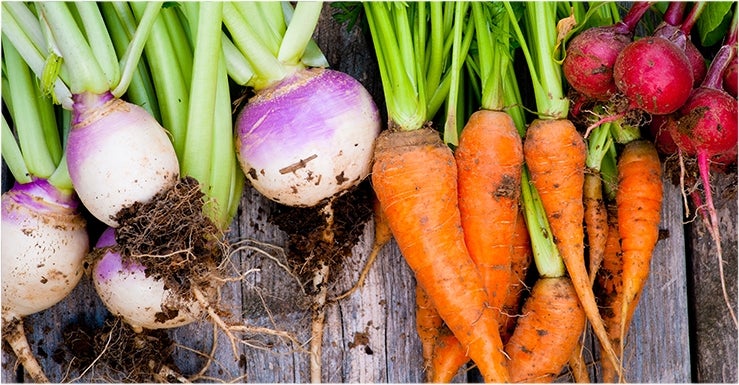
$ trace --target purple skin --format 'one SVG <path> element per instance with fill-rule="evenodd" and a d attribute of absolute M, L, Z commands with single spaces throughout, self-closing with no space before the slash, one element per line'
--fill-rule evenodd
<path fill-rule="evenodd" d="M 325 143 L 334 135 L 333 127 L 325 122 L 360 103 L 364 103 L 356 89 L 362 85 L 350 76 L 337 71 L 324 70 L 312 77 L 318 70 L 301 71 L 277 84 L 269 89 L 265 89 L 252 98 L 239 115 L 236 123 L 238 139 L 237 146 L 240 154 L 254 164 L 267 164 L 282 153 L 291 153 L 306 146 L 306 138 L 315 143 Z M 280 146 L 269 146 L 259 145 L 264 141 L 278 142 Z M 296 104 L 300 104 L 303 108 L 295 108 Z M 301 75 L 300 79 L 294 78 Z"/>
<path fill-rule="evenodd" d="M 76 213 L 79 206 L 79 202 L 73 193 L 69 193 L 63 192 L 50 184 L 46 179 L 34 179 L 32 182 L 23 184 L 16 182 L 10 191 L 6 194 L 7 198 L 2 201 L 4 206 L 2 211 L 5 218 L 19 219 L 17 210 L 7 210 L 6 205 L 15 204 L 22 205 L 40 214 L 40 215 L 57 213 L 61 211 Z"/>
<path fill-rule="evenodd" d="M 103 255 L 95 266 L 95 275 L 101 280 L 108 280 L 112 277 L 120 274 L 124 271 L 131 273 L 139 272 L 143 274 L 145 267 L 139 263 L 134 261 L 128 261 L 124 263 L 120 255 L 115 249 L 110 249 Z M 95 246 L 96 249 L 108 247 L 114 248 L 117 244 L 115 238 L 115 229 L 110 227 L 102 233 Z"/>

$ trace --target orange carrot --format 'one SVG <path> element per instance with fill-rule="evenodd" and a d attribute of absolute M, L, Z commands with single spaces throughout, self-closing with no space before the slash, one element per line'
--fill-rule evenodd
<path fill-rule="evenodd" d="M 541 202 L 552 232 L 553 239 L 560 253 L 581 303 L 594 332 L 605 349 L 607 356 L 616 366 L 620 367 L 616 353 L 608 338 L 597 306 L 584 260 L 584 232 L 583 225 L 584 215 L 583 194 L 586 148 L 583 138 L 568 119 L 535 119 L 528 128 L 524 144 L 524 155 L 531 174 L 531 180 L 540 196 Z"/>
<path fill-rule="evenodd" d="M 513 242 L 519 210 L 521 171 L 523 160 L 522 142 L 512 118 L 502 111 L 480 110 L 471 115 L 462 131 L 455 155 L 458 171 L 459 205 L 465 242 L 470 255 L 478 267 L 489 296 L 489 306 L 500 311 L 508 294 L 508 285 L 511 280 L 511 258 L 513 250 Z"/>
<path fill-rule="evenodd" d="M 416 285 L 416 328 L 422 347 L 422 355 L 424 363 L 424 370 L 427 374 L 427 379 L 430 380 L 432 373 L 432 359 L 435 345 L 443 325 L 443 321 L 434 307 L 424 289 L 420 285 Z"/>
<path fill-rule="evenodd" d="M 652 253 L 658 239 L 663 189 L 662 182 L 661 165 L 657 151 L 651 142 L 643 140 L 628 142 L 622 152 L 618 164 L 618 189 L 616 193 L 617 212 L 623 267 L 623 289 L 621 311 L 620 348 L 622 353 L 627 327 L 632 315 L 637 305 L 640 294 L 648 278 Z"/>
<path fill-rule="evenodd" d="M 508 341 L 514 330 L 521 309 L 523 296 L 527 291 L 525 284 L 525 279 L 532 262 L 532 253 L 531 244 L 528 231 L 523 214 L 519 211 L 514 234 L 513 251 L 511 258 L 511 272 L 508 293 L 503 305 L 503 311 L 500 313 L 499 322 L 501 326 L 501 338 L 504 344 Z"/>
<path fill-rule="evenodd" d="M 484 379 L 489 382 L 508 382 L 507 364 L 503 351 L 495 312 L 487 306 L 487 295 L 479 273 L 466 248 L 458 205 L 457 182 L 457 169 L 452 152 L 441 140 L 438 133 L 431 129 L 416 129 L 409 131 L 385 131 L 378 138 L 375 145 L 375 157 L 372 172 L 372 183 L 402 255 L 415 274 L 417 282 L 423 287 L 442 318 L 468 352 L 469 356 L 477 365 Z"/>
<path fill-rule="evenodd" d="M 571 373 L 573 378 L 576 383 L 592 383 L 590 376 L 587 369 L 587 364 L 584 359 L 583 352 L 582 338 L 580 338 L 577 343 L 568 361 Z"/>
<path fill-rule="evenodd" d="M 589 266 L 588 270 L 590 279 L 591 287 L 595 279 L 596 273 L 600 266 L 604 257 L 604 251 L 608 228 L 606 210 L 602 190 L 602 183 L 599 170 L 590 169 L 585 173 L 584 186 L 584 198 L 583 196 L 585 228 L 587 233 Z"/>
<path fill-rule="evenodd" d="M 459 369 L 465 365 L 470 360 L 466 353 L 466 349 L 461 344 L 454 334 L 445 325 L 441 330 L 435 345 L 431 365 L 431 375 L 428 382 L 435 383 L 449 383 L 459 373 Z"/>
<path fill-rule="evenodd" d="M 621 322 L 621 307 L 623 287 L 622 276 L 623 266 L 622 261 L 616 208 L 615 204 L 609 204 L 607 208 L 608 226 L 609 226 L 602 264 L 596 275 L 595 291 L 600 301 L 601 314 L 608 334 L 613 346 L 620 346 Z M 618 374 L 609 360 L 602 360 L 601 365 L 601 375 L 603 383 L 612 383 L 618 381 Z M 626 322 L 630 322 L 629 316 Z"/>
<path fill-rule="evenodd" d="M 466 350 L 459 342 L 443 321 L 434 307 L 425 291 L 421 286 L 417 284 L 416 291 L 416 327 L 421 343 L 427 382 L 434 383 L 449 383 L 458 372 L 460 368 L 469 361 Z"/>
<path fill-rule="evenodd" d="M 532 290 L 531 295 L 523 306 L 523 315 L 520 319 L 512 337 L 506 345 L 506 353 L 510 356 L 509 369 L 512 382 L 551 382 L 557 377 L 575 349 L 585 325 L 585 314 L 572 284 L 567 277 L 543 277 L 538 279 Z"/>

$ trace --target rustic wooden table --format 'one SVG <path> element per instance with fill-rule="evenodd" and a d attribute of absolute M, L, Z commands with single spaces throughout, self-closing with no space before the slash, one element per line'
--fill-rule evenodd
<path fill-rule="evenodd" d="M 700 221 L 686 221 L 679 188 L 665 180 L 665 197 L 660 227 L 667 236 L 658 242 L 648 283 L 634 318 L 625 353 L 624 361 L 628 382 L 737 382 L 737 330 L 728 314 L 719 283 L 715 250 Z M 419 344 L 414 325 L 414 278 L 393 241 L 383 249 L 368 275 L 364 286 L 350 296 L 327 305 L 322 360 L 322 381 L 334 383 L 353 382 L 423 382 L 424 376 Z M 253 251 L 244 251 L 233 255 L 233 261 L 245 271 L 255 269 L 245 280 L 226 285 L 222 302 L 235 310 L 237 321 L 252 327 L 262 327 L 290 333 L 298 343 L 262 332 L 246 333 L 237 358 L 222 333 L 217 334 L 213 360 L 200 382 L 221 382 L 296 383 L 309 381 L 309 355 L 306 350 L 310 334 L 311 313 L 295 281 L 275 260 Z M 62 330 L 71 325 L 84 324 L 99 327 L 108 314 L 87 280 L 83 280 L 71 295 L 55 307 L 28 317 L 25 321 L 33 351 L 53 382 L 89 382 L 102 380 L 93 369 L 83 373 L 72 369 L 55 354 L 63 344 Z M 369 41 L 357 28 L 349 32 L 332 20 L 330 7 L 326 4 L 316 36 L 333 68 L 348 73 L 363 83 L 381 107 L 384 101 Z M 716 192 L 723 239 L 724 262 L 730 299 L 736 313 L 737 290 L 737 174 L 717 175 Z M 267 219 L 276 206 L 247 185 L 231 235 L 232 240 L 244 239 L 285 247 L 287 235 Z M 204 364 L 214 345 L 213 327 L 209 323 L 201 322 L 170 331 L 169 335 L 176 343 L 174 354 L 177 366 L 185 376 L 195 374 Z M 373 240 L 373 220 L 368 220 L 363 226 L 361 238 L 340 271 L 334 271 L 328 297 L 339 295 L 353 285 L 368 256 Z M 25 375 L 5 343 L 2 350 L 2 382 L 23 382 Z M 584 349 L 592 380 L 599 381 L 597 348 L 591 339 Z M 472 371 L 457 375 L 454 382 L 475 382 L 479 380 Z M 572 381 L 565 370 L 559 381 Z M 3 188 L 7 188 L 7 172 L 3 172 Z"/>

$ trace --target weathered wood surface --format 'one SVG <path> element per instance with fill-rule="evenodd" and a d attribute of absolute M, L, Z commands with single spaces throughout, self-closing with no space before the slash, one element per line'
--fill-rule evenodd
<path fill-rule="evenodd" d="M 666 182 L 661 228 L 670 234 L 659 242 L 655 251 L 650 278 L 634 318 L 627 343 L 624 361 L 628 382 L 737 382 L 737 331 L 728 315 L 718 282 L 715 253 L 709 237 L 703 234 L 701 224 L 695 221 L 686 224 L 679 188 Z M 423 382 L 424 376 L 414 321 L 414 280 L 395 243 L 389 242 L 370 271 L 364 287 L 347 298 L 328 305 L 322 357 L 324 382 L 391 382 L 396 383 Z M 261 247 L 271 253 L 271 258 L 250 248 L 232 255 L 233 262 L 249 273 L 243 281 L 227 284 L 222 303 L 232 306 L 235 320 L 246 326 L 289 332 L 296 342 L 263 332 L 246 333 L 235 357 L 226 338 L 219 332 L 212 363 L 201 381 L 214 382 L 227 381 L 273 383 L 303 383 L 309 381 L 309 355 L 307 351 L 311 314 L 307 297 L 302 294 L 294 279 L 278 262 L 283 258 L 278 249 Z M 29 340 L 44 369 L 53 382 L 78 382 L 101 381 L 94 371 L 85 373 L 68 372 L 68 365 L 54 361 L 53 353 L 62 343 L 62 330 L 69 325 L 79 323 L 100 325 L 107 313 L 86 279 L 60 305 L 26 318 Z M 356 29 L 350 32 L 333 22 L 327 5 L 315 36 L 333 68 L 349 73 L 365 85 L 381 107 L 384 103 L 370 42 Z M 258 242 L 284 247 L 287 241 L 286 235 L 267 220 L 275 205 L 247 186 L 230 236 L 232 241 L 249 240 L 248 245 L 256 246 Z M 718 177 L 725 188 L 717 192 L 724 244 L 723 248 L 728 289 L 736 312 L 737 289 L 736 174 Z M 177 364 L 185 376 L 197 373 L 206 361 L 199 351 L 209 355 L 213 346 L 213 327 L 204 321 L 171 331 L 170 335 L 181 347 L 175 351 Z M 369 253 L 373 239 L 373 224 L 371 220 L 364 225 L 364 234 L 341 270 L 331 272 L 330 299 L 353 285 Z M 23 382 L 23 371 L 15 366 L 15 358 L 5 344 L 2 351 L 2 382 Z M 593 381 L 599 381 L 597 345 L 590 339 L 584 350 Z M 476 381 L 477 377 L 460 373 L 455 382 Z M 571 380 L 565 371 L 560 382 Z M 8 181 L 6 168 L 2 180 Z"/>

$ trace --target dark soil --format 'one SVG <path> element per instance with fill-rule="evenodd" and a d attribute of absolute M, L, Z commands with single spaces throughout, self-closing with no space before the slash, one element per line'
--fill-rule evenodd
<path fill-rule="evenodd" d="M 190 176 L 182 179 L 170 189 L 159 193 L 148 203 L 135 203 L 121 210 L 115 218 L 121 224 L 116 230 L 116 240 L 123 258 L 135 258 L 146 267 L 146 275 L 165 278 L 165 287 L 187 293 L 192 284 L 207 287 L 215 271 L 225 256 L 224 234 L 213 221 L 204 214 L 203 207 L 205 203 L 204 196 L 197 181 Z"/>
<path fill-rule="evenodd" d="M 368 182 L 363 182 L 354 189 L 336 198 L 333 202 L 334 217 L 332 226 L 328 226 L 327 216 L 323 209 L 327 203 L 308 208 L 292 207 L 278 204 L 269 217 L 269 221 L 288 234 L 287 257 L 290 264 L 303 282 L 310 282 L 315 272 L 323 265 L 327 265 L 331 271 L 340 268 L 345 258 L 351 255 L 352 249 L 361 236 L 365 223 L 371 218 L 373 193 Z M 333 241 L 327 241 L 326 232 L 333 232 Z"/>
<path fill-rule="evenodd" d="M 72 324 L 63 331 L 64 343 L 54 352 L 52 357 L 57 363 L 70 366 L 70 374 L 80 375 L 84 373 L 94 376 L 93 382 L 106 381 L 138 383 L 173 382 L 174 378 L 163 378 L 159 374 L 164 366 L 176 372 L 176 366 L 172 358 L 174 344 L 165 331 L 149 331 L 145 333 L 136 333 L 123 322 L 118 319 L 109 318 L 102 327 L 98 328 L 82 324 Z"/>

